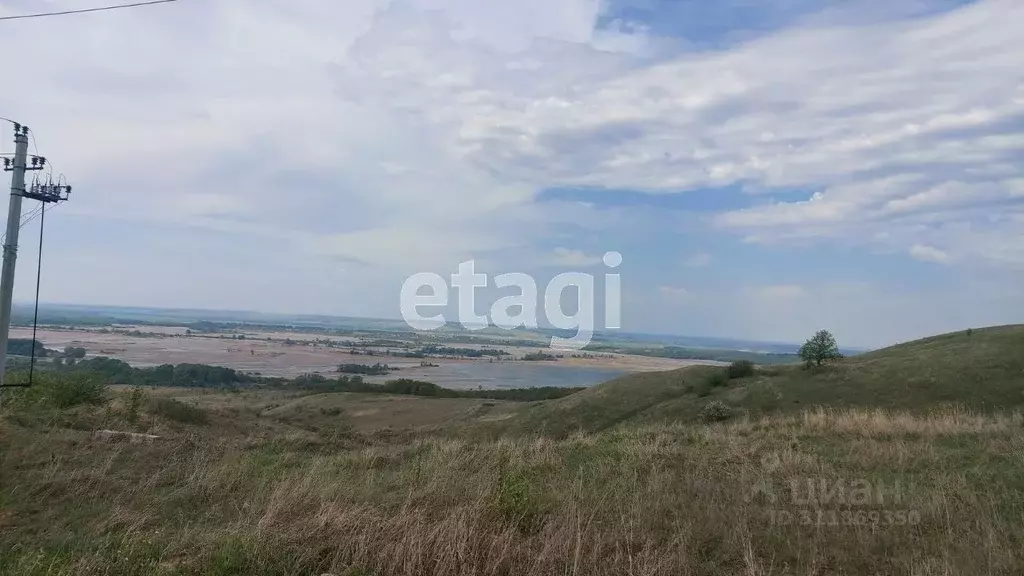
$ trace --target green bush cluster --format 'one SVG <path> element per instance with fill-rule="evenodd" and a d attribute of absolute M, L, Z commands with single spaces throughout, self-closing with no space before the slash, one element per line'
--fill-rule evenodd
<path fill-rule="evenodd" d="M 583 389 L 579 387 L 544 387 L 484 390 L 456 390 L 442 387 L 430 382 L 405 378 L 392 380 L 380 384 L 365 382 L 361 376 L 341 376 L 335 379 L 330 379 L 320 374 L 303 374 L 296 378 L 291 385 L 307 390 L 323 393 L 349 392 L 358 393 L 410 395 L 425 397 L 448 398 L 475 398 L 520 401 L 534 401 L 555 399 L 570 395 Z"/>
<path fill-rule="evenodd" d="M 708 378 L 708 383 L 710 387 L 722 387 L 727 386 L 729 378 L 726 372 L 722 371 L 714 371 Z"/>
<path fill-rule="evenodd" d="M 535 486 L 524 472 L 517 470 L 505 470 L 500 476 L 493 504 L 495 512 L 502 520 L 518 527 L 521 531 L 529 532 L 537 528 L 543 519 L 544 509 L 542 500 Z"/>
<path fill-rule="evenodd" d="M 139 418 L 139 414 L 145 399 L 145 394 L 142 388 L 138 386 L 133 387 L 128 396 L 125 407 L 126 420 L 133 425 L 137 423 Z"/>
<path fill-rule="evenodd" d="M 189 424 L 204 424 L 207 420 L 207 415 L 205 411 L 198 407 L 170 398 L 159 398 L 154 401 L 151 407 L 151 411 L 155 414 L 174 421 Z"/>
<path fill-rule="evenodd" d="M 343 373 L 369 375 L 387 375 L 392 369 L 386 364 L 377 363 L 372 365 L 348 363 L 338 365 L 337 371 Z"/>
<path fill-rule="evenodd" d="M 701 419 L 708 423 L 719 422 L 729 419 L 732 415 L 732 409 L 722 402 L 716 400 L 708 403 L 702 408 L 700 413 Z"/>
<path fill-rule="evenodd" d="M 86 357 L 87 351 L 84 347 L 79 347 L 67 346 L 64 350 L 64 357 L 69 358 L 82 359 Z"/>
<path fill-rule="evenodd" d="M 45 348 L 42 342 L 37 340 L 17 338 L 10 338 L 7 344 L 7 351 L 8 355 L 31 356 L 34 348 L 36 357 L 45 357 L 49 355 L 50 351 Z"/>
<path fill-rule="evenodd" d="M 259 379 L 229 368 L 199 364 L 184 364 L 172 365 L 168 364 L 152 367 L 136 368 L 121 360 L 105 357 L 96 357 L 73 363 L 70 356 L 65 366 L 52 366 L 57 370 L 68 373 L 88 373 L 101 377 L 110 384 L 153 386 L 200 387 L 231 387 L 243 384 L 257 383 Z"/>
<path fill-rule="evenodd" d="M 754 375 L 755 369 L 754 364 L 748 360 L 738 360 L 731 363 L 726 370 L 729 379 L 738 379 Z"/>
<path fill-rule="evenodd" d="M 121 360 L 105 357 L 96 357 L 77 362 L 71 356 L 64 362 L 37 366 L 37 379 L 56 378 L 72 383 L 73 388 L 83 382 L 92 382 L 101 389 L 107 384 L 138 386 L 162 386 L 200 388 L 223 388 L 235 390 L 251 386 L 265 386 L 273 388 L 296 388 L 316 392 L 348 392 L 409 395 L 445 398 L 476 398 L 519 401 L 535 401 L 556 399 L 581 391 L 583 387 L 561 387 L 551 386 L 527 388 L 484 390 L 455 390 L 441 387 L 433 383 L 404 378 L 390 381 L 380 384 L 365 382 L 361 375 L 340 375 L 336 378 L 329 378 L 321 374 L 305 374 L 293 379 L 266 377 L 248 374 L 224 367 L 195 364 L 161 365 L 156 367 L 136 368 Z M 73 398 L 63 400 L 61 394 L 82 394 L 88 391 L 59 390 L 51 392 L 55 403 L 78 402 Z M 388 366 L 379 364 L 367 367 L 374 371 Z"/>
<path fill-rule="evenodd" d="M 720 370 L 715 370 L 707 376 L 703 385 L 697 387 L 695 391 L 699 397 L 704 397 L 710 394 L 713 388 L 726 387 L 731 379 L 738 379 L 751 376 L 755 374 L 755 365 L 751 362 L 747 360 L 739 360 L 732 362 L 727 368 Z"/>
<path fill-rule="evenodd" d="M 50 408 L 63 409 L 85 404 L 94 405 L 102 404 L 106 399 L 106 385 L 103 379 L 93 374 L 69 374 L 37 371 L 33 376 L 32 386 L 25 388 L 12 388 L 7 392 L 6 403 L 10 406 L 17 406 L 35 408 Z M 7 383 L 27 383 L 27 374 L 17 373 L 8 374 Z"/>

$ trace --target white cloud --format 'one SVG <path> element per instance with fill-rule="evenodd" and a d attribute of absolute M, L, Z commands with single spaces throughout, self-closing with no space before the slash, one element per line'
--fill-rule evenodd
<path fill-rule="evenodd" d="M 565 55 L 551 52 L 537 75 L 541 92 L 500 84 L 447 91 L 448 100 L 459 102 L 460 145 L 470 159 L 512 177 L 541 186 L 591 186 L 645 190 L 654 193 L 745 182 L 754 189 L 809 188 L 808 200 L 765 204 L 719 215 L 715 220 L 722 228 L 762 242 L 827 236 L 843 242 L 861 242 L 864 227 L 873 233 L 895 228 L 892 245 L 906 250 L 908 231 L 925 218 L 929 224 L 968 222 L 956 207 L 1004 203 L 1015 197 L 1024 168 L 1015 160 L 1024 149 L 1024 137 L 1013 127 L 1024 112 L 1024 42 L 1017 31 L 1024 22 L 1024 5 L 1010 0 L 988 0 L 932 17 L 856 26 L 807 27 L 771 35 L 731 50 L 667 57 L 652 66 L 630 68 L 617 59 L 592 55 L 587 62 L 599 72 L 562 85 L 547 82 L 547 72 L 563 68 Z M 405 93 L 410 84 L 387 83 L 378 94 Z M 947 236 L 934 240 L 943 245 L 970 243 L 970 238 Z"/>
<path fill-rule="evenodd" d="M 919 244 L 914 244 L 909 251 L 910 255 L 918 260 L 941 263 L 947 263 L 949 260 L 949 255 L 945 252 L 931 246 Z"/>
<path fill-rule="evenodd" d="M 35 97 L 10 103 L 16 115 L 32 118 L 58 161 L 69 166 L 94 203 L 121 210 L 135 187 L 100 185 L 105 163 L 118 162 L 131 174 L 169 173 L 163 186 L 237 200 L 241 188 L 254 217 L 301 227 L 301 200 L 315 193 L 321 211 L 345 212 L 351 198 L 368 225 L 413 242 L 441 240 L 414 223 L 432 219 L 447 246 L 472 222 L 500 218 L 509 207 L 527 206 L 540 187 L 592 184 L 660 192 L 743 181 L 762 187 L 817 187 L 810 200 L 774 204 L 721 214 L 716 223 L 761 241 L 792 236 L 850 238 L 864 221 L 899 227 L 891 218 L 1019 195 L 1021 135 L 1003 126 L 1024 111 L 1024 42 L 1017 33 L 1024 9 L 1014 0 L 990 0 L 932 18 L 844 27 L 836 22 L 775 33 L 726 51 L 662 55 L 652 66 L 598 48 L 595 24 L 603 8 L 598 0 L 496 4 L 485 9 L 465 0 L 425 0 L 404 4 L 365 0 L 337 5 L 313 1 L 259 4 L 223 0 L 217 3 L 53 21 L 46 30 L 81 47 L 68 62 L 63 51 L 42 46 L 36 60 L 70 69 Z M 283 173 L 319 172 L 325 183 L 313 191 L 296 186 L 281 195 Z M 525 228 L 490 243 L 517 245 L 524 235 L 543 236 L 545 226 L 523 221 Z M 28 21 L 12 31 L 6 43 L 30 39 L 43 24 Z M 623 41 L 644 40 L 645 30 L 615 31 Z M 994 177 L 963 179 L 966 173 L 997 168 Z M 70 100 L 91 110 L 87 119 L 67 107 Z M 188 41 L 171 30 L 187 23 L 193 28 Z M 135 212 L 148 209 L 134 194 Z M 275 38 L 274 50 L 264 49 L 267 37 Z M 149 208 L 162 216 L 159 201 Z"/>
<path fill-rule="evenodd" d="M 207 5 L 184 4 L 172 11 L 126 11 L 103 18 L 53 20 L 46 31 L 82 47 L 68 63 L 69 74 L 56 73 L 46 93 L 62 92 L 67 98 L 26 98 L 4 106 L 4 113 L 29 120 L 51 158 L 74 178 L 79 201 L 66 207 L 69 212 L 214 228 L 239 227 L 217 219 L 245 214 L 248 227 L 268 230 L 310 256 L 360 260 L 378 266 L 412 269 L 448 266 L 466 257 L 536 242 L 546 229 L 579 219 L 579 212 L 544 214 L 530 204 L 537 189 L 467 160 L 459 135 L 463 112 L 445 94 L 456 89 L 472 100 L 472 94 L 540 74 L 555 78 L 555 69 L 484 75 L 494 63 L 521 60 L 536 40 L 590 43 L 600 3 L 593 0 L 568 0 L 543 8 L 507 2 L 484 10 L 472 3 L 452 1 L 405 4 L 365 1 L 337 5 L 309 0 L 259 4 L 225 0 Z M 441 71 L 409 89 L 379 99 L 376 90 L 391 79 L 420 80 L 418 67 Z M 64 51 L 41 49 L 35 57 L 52 68 L 64 67 Z M 29 40 L 41 27 L 30 21 L 3 41 Z M 161 26 L 188 25 L 190 34 L 175 36 Z M 118 165 L 119 178 L 111 182 L 106 166 Z M 68 102 L 91 111 L 87 116 L 68 108 Z M 274 50 L 267 50 L 266 38 L 274 38 Z"/>
<path fill-rule="evenodd" d="M 482 3 L 465 0 L 215 1 L 3 24 L 0 50 L 33 45 L 33 88 L 0 94 L 0 113 L 32 126 L 41 151 L 75 184 L 75 199 L 54 216 L 81 223 L 75 230 L 48 225 L 47 235 L 79 255 L 56 266 L 52 281 L 69 300 L 117 299 L 129 287 L 85 264 L 90 253 L 135 266 L 138 300 L 155 291 L 192 294 L 189 304 L 247 301 L 280 309 L 289 302 L 351 314 L 385 310 L 383 283 L 418 270 L 450 271 L 463 259 L 515 257 L 570 266 L 597 264 L 599 257 L 577 249 L 548 247 L 622 242 L 615 230 L 646 231 L 647 221 L 622 223 L 619 212 L 584 202 L 536 205 L 534 198 L 545 188 L 589 186 L 663 193 L 742 182 L 755 205 L 709 216 L 719 232 L 771 243 L 835 241 L 904 254 L 921 245 L 959 265 L 983 262 L 1006 268 L 1024 264 L 1020 117 L 1024 117 L 1024 5 L 1016 0 L 985 0 L 935 16 L 908 20 L 866 19 L 851 27 L 834 15 L 717 50 L 689 51 L 638 26 L 597 29 L 604 2 L 571 0 Z M 158 239 L 194 238 L 197 228 L 232 259 L 194 255 L 209 246 Z M 792 285 L 735 294 L 796 300 Z M 801 200 L 761 201 L 789 187 L 807 191 Z M 266 269 L 260 290 L 248 290 L 245 269 Z M 326 268 L 337 274 L 330 286 L 316 289 Z M 707 264 L 703 254 L 686 257 L 687 266 Z M 225 295 L 204 299 L 203 292 L 222 287 Z M 56 0 L 53 9 L 74 7 L 72 0 Z M 655 277 L 645 290 L 670 281 Z M 115 229 L 121 242 L 104 241 Z"/>

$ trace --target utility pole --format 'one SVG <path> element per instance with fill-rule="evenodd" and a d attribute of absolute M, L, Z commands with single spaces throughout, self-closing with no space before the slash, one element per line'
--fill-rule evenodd
<path fill-rule="evenodd" d="M 12 171 L 11 193 L 5 240 L 3 247 L 3 260 L 0 272 L 0 405 L 2 405 L 2 392 L 6 369 L 7 353 L 19 233 L 21 225 L 22 199 L 26 197 L 46 203 L 54 203 L 66 199 L 72 187 L 54 185 L 52 180 L 43 185 L 35 181 L 30 189 L 26 189 L 25 172 L 45 169 L 46 161 L 44 157 L 32 156 L 30 166 L 27 155 L 29 128 L 14 122 L 15 142 L 15 151 L 13 163 L 8 158 L 4 158 L 4 171 Z"/>
<path fill-rule="evenodd" d="M 5 163 L 5 169 L 12 171 L 11 193 L 5 241 L 3 247 L 3 262 L 0 274 L 0 385 L 3 385 L 6 365 L 14 279 L 23 194 L 25 190 L 25 174 L 27 167 L 28 128 L 15 123 L 15 153 L 13 167 L 9 168 Z M 0 404 L 2 404 L 2 389 L 0 389 Z"/>

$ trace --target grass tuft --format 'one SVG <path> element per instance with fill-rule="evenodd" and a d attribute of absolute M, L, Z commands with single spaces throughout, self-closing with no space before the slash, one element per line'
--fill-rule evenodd
<path fill-rule="evenodd" d="M 178 422 L 188 424 L 205 424 L 207 421 L 207 413 L 202 409 L 172 398 L 158 398 L 153 401 L 150 409 L 153 414 Z"/>

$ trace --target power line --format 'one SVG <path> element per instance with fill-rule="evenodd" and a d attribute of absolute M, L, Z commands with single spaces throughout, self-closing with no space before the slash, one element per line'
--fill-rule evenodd
<path fill-rule="evenodd" d="M 22 228 L 39 216 L 45 204 L 41 204 L 22 217 L 19 224 L 19 228 Z M 6 237 L 6 233 L 0 235 L 0 243 Z M 52 211 L 61 205 L 58 204 L 49 209 Z"/>
<path fill-rule="evenodd" d="M 40 213 L 43 207 L 41 206 L 34 209 L 28 214 L 22 218 L 20 222 L 19 227 L 23 227 L 36 218 Z"/>
<path fill-rule="evenodd" d="M 23 227 L 37 215 L 40 209 L 41 208 L 37 207 L 24 216 L 23 216 L 19 225 L 21 227 Z"/>
<path fill-rule="evenodd" d="M 0 21 L 7 20 L 23 19 L 76 14 L 120 9 L 138 7 L 159 4 L 174 2 L 179 0 L 151 0 L 147 1 L 131 3 L 82 9 L 30 14 L 0 17 Z"/>
<path fill-rule="evenodd" d="M 38 217 L 39 217 L 42 212 L 42 207 L 37 207 L 27 214 L 23 216 L 19 224 L 19 229 L 24 228 L 27 224 L 31 222 Z M 6 240 L 6 233 L 2 233 L 4 234 L 0 234 L 0 243 Z M 59 206 L 54 206 L 51 210 L 56 208 Z"/>
<path fill-rule="evenodd" d="M 38 217 L 41 211 L 41 207 L 37 207 L 21 218 L 19 225 L 19 229 L 22 228 L 37 217 Z M 6 232 L 0 235 L 0 244 L 6 239 Z"/>

